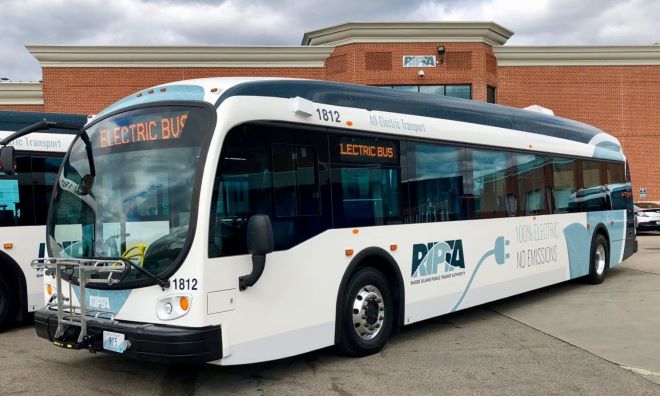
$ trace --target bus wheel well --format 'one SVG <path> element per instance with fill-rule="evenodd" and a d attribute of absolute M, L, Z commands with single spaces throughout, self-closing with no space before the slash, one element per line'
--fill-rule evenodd
<path fill-rule="evenodd" d="M 11 281 L 10 284 L 15 285 L 14 291 L 18 298 L 20 309 L 17 310 L 16 317 L 16 321 L 21 321 L 26 311 L 27 313 L 27 288 L 25 276 L 23 272 L 13 258 L 4 252 L 0 251 L 0 276 L 6 277 Z"/>
<path fill-rule="evenodd" d="M 594 235 L 596 234 L 600 234 L 604 236 L 606 238 L 608 245 L 608 249 L 610 244 L 610 239 L 609 234 L 606 227 L 601 223 L 595 227 Z"/>
<path fill-rule="evenodd" d="M 382 248 L 374 247 L 370 247 L 363 250 L 354 257 L 349 264 L 343 276 L 338 290 L 336 310 L 335 331 L 335 344 L 341 343 L 341 329 L 343 324 L 342 320 L 341 309 L 344 303 L 343 298 L 347 286 L 353 274 L 360 268 L 369 267 L 375 268 L 384 274 L 388 281 L 394 302 L 394 316 L 396 319 L 393 328 L 393 334 L 397 334 L 399 329 L 404 323 L 405 290 L 401 273 L 398 265 L 392 256 Z"/>

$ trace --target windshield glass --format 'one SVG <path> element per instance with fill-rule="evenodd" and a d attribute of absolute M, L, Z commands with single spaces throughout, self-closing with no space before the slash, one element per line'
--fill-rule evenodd
<path fill-rule="evenodd" d="M 82 138 L 76 140 L 67 159 L 54 189 L 52 206 L 48 223 L 48 239 L 50 254 L 54 257 L 93 258 L 125 257 L 154 275 L 166 274 L 181 261 L 179 257 L 188 238 L 192 212 L 193 192 L 202 145 L 210 130 L 211 117 L 207 109 L 191 106 L 159 106 L 132 110 L 112 116 L 90 127 L 86 132 L 91 144 L 92 156 L 88 157 L 86 144 Z M 121 275 L 120 283 L 125 287 L 127 282 L 148 279 L 141 271 L 134 268 Z M 96 170 L 93 186 L 87 195 L 84 191 L 84 177 L 89 174 L 92 161 Z"/>

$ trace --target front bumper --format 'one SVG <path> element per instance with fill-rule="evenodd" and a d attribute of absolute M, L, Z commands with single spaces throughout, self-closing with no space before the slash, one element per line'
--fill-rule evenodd
<path fill-rule="evenodd" d="M 88 321 L 87 326 L 88 339 L 81 346 L 76 343 L 80 328 L 72 326 L 59 341 L 54 338 L 57 327 L 57 315 L 55 311 L 42 309 L 36 312 L 34 319 L 36 332 L 39 337 L 44 338 L 60 346 L 73 349 L 87 349 L 93 352 L 101 351 L 111 353 L 116 353 L 104 350 L 102 344 L 103 331 L 108 331 L 125 334 L 125 339 L 130 342 L 130 346 L 123 354 L 130 357 L 146 361 L 166 363 L 185 363 L 192 364 L 203 363 L 220 359 L 222 355 L 221 326 L 211 326 L 200 328 L 188 328 L 147 323 L 121 322 L 115 323 Z"/>

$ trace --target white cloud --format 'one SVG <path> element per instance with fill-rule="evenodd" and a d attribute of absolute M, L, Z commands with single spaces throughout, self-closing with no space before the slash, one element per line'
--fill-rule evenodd
<path fill-rule="evenodd" d="M 250 45 L 299 45 L 303 32 L 351 21 L 409 21 L 414 20 L 463 21 L 494 21 L 516 32 L 508 44 L 651 44 L 660 40 L 656 21 L 660 18 L 660 2 L 656 0 L 633 0 L 625 1 L 603 0 L 596 2 L 565 0 L 461 0 L 427 1 L 367 0 L 355 1 L 337 0 L 328 4 L 310 0 L 208 0 L 184 1 L 162 0 L 5 0 L 0 15 L 0 76 L 15 79 L 40 79 L 40 69 L 36 61 L 24 48 L 25 44 L 184 45 Z"/>

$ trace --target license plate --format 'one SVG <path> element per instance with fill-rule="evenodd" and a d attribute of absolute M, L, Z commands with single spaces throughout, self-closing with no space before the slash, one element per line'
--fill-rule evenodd
<path fill-rule="evenodd" d="M 123 353 L 126 348 L 125 336 L 124 334 L 106 331 L 103 331 L 103 349 L 119 353 Z"/>

